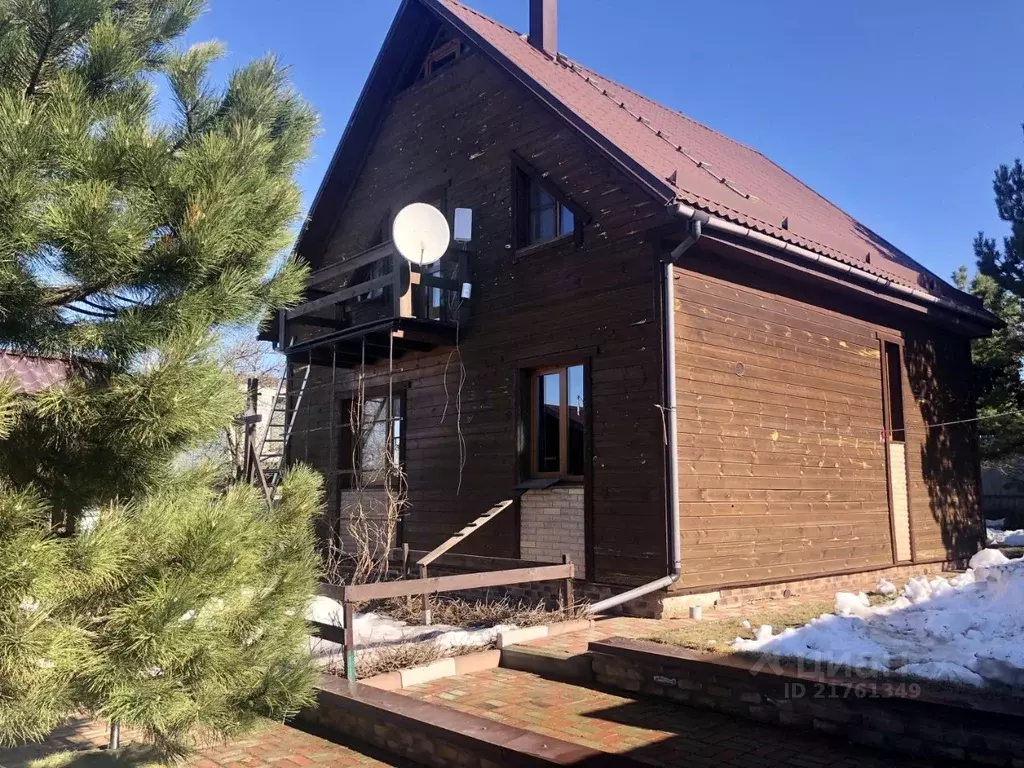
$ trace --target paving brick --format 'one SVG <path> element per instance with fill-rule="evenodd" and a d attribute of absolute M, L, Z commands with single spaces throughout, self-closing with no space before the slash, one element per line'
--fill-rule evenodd
<path fill-rule="evenodd" d="M 278 723 L 269 723 L 252 736 L 227 744 L 219 744 L 196 752 L 186 762 L 176 764 L 184 768 L 239 768 L 305 768 L 316 765 L 337 768 L 409 765 L 408 761 L 383 762 L 353 749 L 342 746 Z M 22 768 L 29 762 L 61 751 L 89 749 L 105 745 L 107 737 L 106 725 L 82 719 L 72 722 L 54 732 L 46 742 L 10 749 L 0 749 L 0 768 Z M 131 733 L 122 733 L 122 745 L 131 744 L 133 740 Z"/>
<path fill-rule="evenodd" d="M 406 689 L 401 694 L 614 754 L 623 754 L 657 766 L 725 766 L 729 768 L 799 768 L 839 765 L 849 768 L 880 768 L 884 766 L 924 767 L 931 763 L 914 761 L 902 756 L 854 746 L 826 734 L 800 733 L 731 716 L 651 699 L 638 699 L 548 680 L 517 670 L 500 668 L 455 678 L 443 679 Z"/>

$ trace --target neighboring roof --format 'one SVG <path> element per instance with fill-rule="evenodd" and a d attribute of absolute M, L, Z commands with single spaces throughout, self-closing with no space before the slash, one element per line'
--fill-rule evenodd
<path fill-rule="evenodd" d="M 19 355 L 0 351 L 0 380 L 11 378 L 15 383 L 15 391 L 26 394 L 33 394 L 41 390 L 63 381 L 67 375 L 67 364 L 62 360 L 54 358 Z"/>
<path fill-rule="evenodd" d="M 415 32 L 424 28 L 424 10 L 452 25 L 471 45 L 475 45 L 667 205 L 679 202 L 730 222 L 830 258 L 898 284 L 943 297 L 952 297 L 958 304 L 981 308 L 980 301 L 954 288 L 758 152 L 606 78 L 559 54 L 555 59 L 531 46 L 524 35 L 500 24 L 455 0 L 405 0 L 400 8 L 328 170 L 296 249 L 301 253 L 320 250 L 334 215 L 316 215 L 321 202 L 343 200 L 355 180 L 366 147 L 355 146 L 373 136 L 369 112 L 381 111 L 399 79 L 394 69 L 409 66 L 416 42 Z"/>

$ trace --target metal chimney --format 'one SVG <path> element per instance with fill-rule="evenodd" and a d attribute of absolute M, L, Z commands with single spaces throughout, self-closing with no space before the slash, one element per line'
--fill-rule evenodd
<path fill-rule="evenodd" d="M 557 57 L 557 0 L 530 0 L 529 23 L 529 32 L 528 39 L 529 43 L 539 50 L 553 57 Z"/>

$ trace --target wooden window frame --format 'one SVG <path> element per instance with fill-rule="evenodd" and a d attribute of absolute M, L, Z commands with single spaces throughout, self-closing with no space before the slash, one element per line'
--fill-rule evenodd
<path fill-rule="evenodd" d="M 579 249 L 583 244 L 585 227 L 593 220 L 587 211 L 548 179 L 546 174 L 539 171 L 516 153 L 511 154 L 512 223 L 512 240 L 516 259 L 572 240 Z M 555 200 L 556 210 L 555 232 L 559 230 L 558 206 L 565 207 L 574 217 L 574 231 L 556 235 L 543 241 L 531 242 L 530 191 L 534 184 Z"/>
<path fill-rule="evenodd" d="M 589 365 L 586 359 L 575 359 L 571 361 L 534 368 L 528 371 L 527 379 L 529 388 L 528 427 L 526 431 L 529 443 L 529 462 L 527 476 L 531 478 L 544 479 L 554 479 L 573 484 L 583 484 L 587 473 L 587 467 L 591 459 L 589 444 L 590 423 L 591 412 L 589 400 Z M 537 425 L 540 409 L 539 380 L 543 377 L 555 373 L 560 374 L 559 391 L 560 416 L 559 421 L 559 472 L 543 472 L 539 470 L 537 444 L 538 434 Z M 578 475 L 568 474 L 568 433 L 569 429 L 568 410 L 568 368 L 578 367 L 582 368 L 585 416 L 584 421 L 583 452 L 583 473 Z"/>
<path fill-rule="evenodd" d="M 451 37 L 446 40 L 441 40 L 443 29 L 435 36 L 430 49 L 425 56 L 416 78 L 417 83 L 428 80 L 447 67 L 455 64 L 467 54 L 467 49 L 462 40 L 457 37 Z M 451 56 L 450 60 L 444 61 Z"/>
<path fill-rule="evenodd" d="M 353 433 L 349 416 L 355 393 L 349 393 L 341 397 L 340 404 L 342 417 L 340 421 L 341 432 L 336 438 L 339 443 L 339 473 L 345 480 L 340 486 L 342 490 L 348 490 L 354 487 L 354 478 L 360 469 L 352 464 L 353 450 L 352 440 L 356 438 Z M 404 468 L 406 459 L 407 431 L 406 409 L 407 403 L 405 386 L 393 386 L 389 392 L 392 400 L 398 399 L 398 412 L 395 416 L 393 405 L 389 406 L 387 419 L 389 440 L 393 438 L 395 421 L 402 426 L 398 452 L 395 462 L 399 468 Z M 363 395 L 364 401 L 381 398 L 388 399 L 389 390 L 386 386 L 365 389 Z M 364 485 L 365 488 L 385 488 L 383 481 Z"/>
<path fill-rule="evenodd" d="M 387 273 L 387 263 L 383 260 L 379 260 L 357 271 L 352 278 L 353 284 L 382 277 Z M 367 248 L 372 248 L 382 245 L 390 239 L 391 211 L 389 208 L 384 214 Z M 382 286 L 373 290 L 367 294 L 362 295 L 356 298 L 358 303 L 379 302 L 385 298 L 385 287 Z"/>
<path fill-rule="evenodd" d="M 887 445 L 891 442 L 907 443 L 907 432 L 906 405 L 903 384 L 906 379 L 906 373 L 903 359 L 905 352 L 903 340 L 897 337 L 886 334 L 876 333 L 879 345 L 882 379 L 883 409 L 883 428 Z M 891 375 L 888 357 L 887 344 L 897 348 L 900 368 L 899 373 L 899 380 L 901 387 L 899 403 L 901 407 L 900 421 L 902 422 L 902 440 L 897 441 L 893 440 L 892 414 Z"/>

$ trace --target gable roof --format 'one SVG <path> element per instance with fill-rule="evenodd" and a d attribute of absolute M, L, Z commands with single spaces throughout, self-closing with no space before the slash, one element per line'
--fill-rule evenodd
<path fill-rule="evenodd" d="M 454 0 L 404 0 L 314 204 L 314 210 L 327 189 L 343 149 L 368 98 L 374 94 L 374 80 L 398 81 L 393 73 L 383 72 L 393 39 L 400 34 L 407 18 L 409 28 L 423 21 L 412 18 L 426 9 L 453 26 L 468 42 L 481 49 L 551 109 L 667 205 L 677 202 L 787 244 L 799 247 L 899 285 L 964 305 L 977 320 L 980 301 L 960 292 L 758 152 L 598 74 L 560 54 L 554 58 L 534 47 L 519 33 Z"/>

